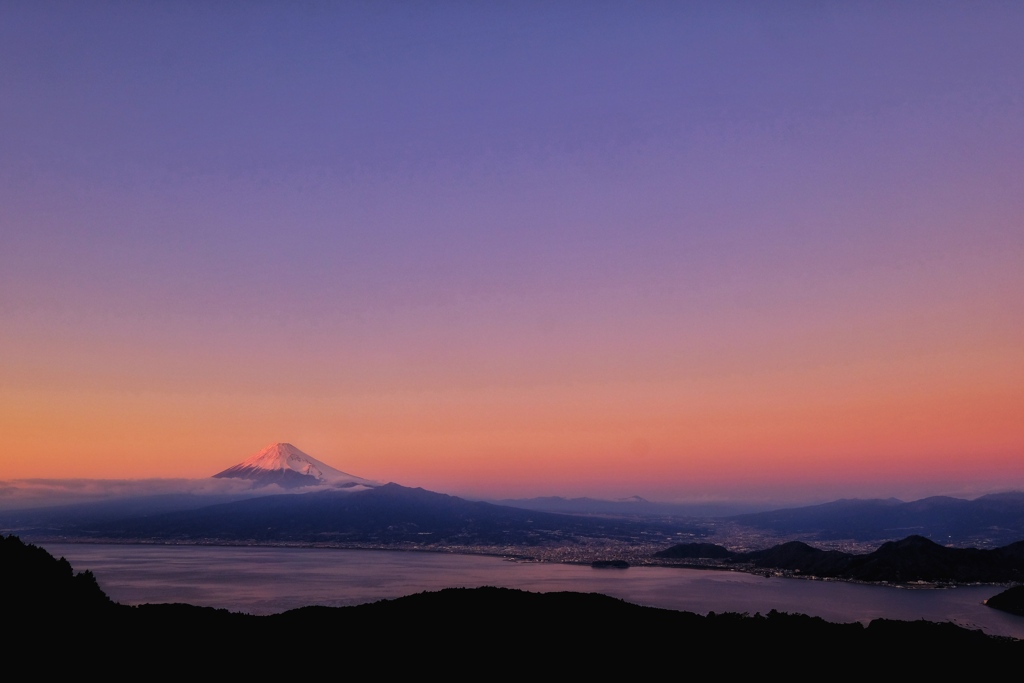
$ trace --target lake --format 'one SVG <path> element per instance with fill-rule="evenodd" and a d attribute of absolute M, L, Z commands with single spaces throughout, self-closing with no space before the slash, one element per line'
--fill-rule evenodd
<path fill-rule="evenodd" d="M 569 591 L 601 593 L 638 604 L 700 613 L 785 611 L 808 614 L 836 622 L 869 621 L 875 618 L 946 621 L 991 634 L 1024 638 L 1024 619 L 984 607 L 982 601 L 1003 590 L 997 586 L 974 586 L 945 589 L 906 589 L 828 581 L 763 577 L 739 572 L 649 567 L 623 569 L 594 569 L 588 566 L 510 561 L 488 556 L 401 551 L 247 547 L 79 544 L 41 544 L 56 557 L 65 557 L 77 571 L 92 570 L 104 591 L 113 599 L 126 604 L 181 602 L 256 614 L 270 614 L 308 605 L 346 606 L 450 587 L 498 586 L 538 592 Z"/>

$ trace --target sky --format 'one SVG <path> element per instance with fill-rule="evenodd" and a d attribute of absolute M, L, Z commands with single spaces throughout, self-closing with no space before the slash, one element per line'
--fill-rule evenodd
<path fill-rule="evenodd" d="M 1024 488 L 1024 40 L 1024 4 L 1017 2 L 222 2 L 11 2 L 0 5 L 0 480 L 205 478 L 276 442 L 288 442 L 338 469 L 367 478 L 476 497 L 635 495 L 673 501 L 960 495 Z"/>

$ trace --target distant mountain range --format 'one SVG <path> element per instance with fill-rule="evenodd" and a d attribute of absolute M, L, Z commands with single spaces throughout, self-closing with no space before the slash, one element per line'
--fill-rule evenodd
<path fill-rule="evenodd" d="M 716 518 L 763 510 L 765 506 L 730 502 L 682 503 L 669 503 L 649 501 L 639 496 L 613 500 L 599 499 L 586 497 L 568 498 L 556 496 L 518 499 L 505 499 L 493 501 L 497 504 L 527 509 L 568 514 L 621 516 L 634 517 L 668 516 L 690 518 Z"/>
<path fill-rule="evenodd" d="M 819 505 L 731 516 L 729 520 L 742 525 L 771 532 L 778 535 L 823 540 L 851 539 L 860 541 L 891 540 L 913 535 L 921 535 L 947 543 L 989 546 L 1010 543 L 1024 538 L 1024 492 L 1011 492 L 983 496 L 972 501 L 949 497 L 931 497 L 911 502 L 904 502 L 896 499 L 876 500 L 841 500 Z"/>
<path fill-rule="evenodd" d="M 565 514 L 594 515 L 646 518 L 666 517 L 715 519 L 778 536 L 823 541 L 848 540 L 863 542 L 896 540 L 911 535 L 921 535 L 943 543 L 993 547 L 1024 539 L 1024 492 L 990 494 L 973 500 L 944 497 L 932 497 L 910 502 L 893 499 L 848 499 L 817 505 L 764 511 L 727 503 L 675 504 L 653 502 L 637 497 L 618 500 L 551 497 L 500 500 L 499 504 Z"/>

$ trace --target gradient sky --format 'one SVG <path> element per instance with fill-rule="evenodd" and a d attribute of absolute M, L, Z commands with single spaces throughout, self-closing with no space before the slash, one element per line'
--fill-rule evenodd
<path fill-rule="evenodd" d="M 354 475 L 466 495 L 638 495 L 660 500 L 969 494 L 1024 487 L 1024 4 L 1017 2 L 531 2 L 165 3 L 0 2 L 0 479 L 206 477 L 280 440 Z"/>

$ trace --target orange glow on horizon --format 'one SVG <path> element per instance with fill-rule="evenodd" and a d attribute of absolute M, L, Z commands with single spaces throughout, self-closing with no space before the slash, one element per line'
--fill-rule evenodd
<path fill-rule="evenodd" d="M 670 496 L 674 488 L 684 495 L 704 489 L 724 491 L 862 484 L 969 480 L 1024 482 L 1020 454 L 1024 452 L 1024 378 L 1005 373 L 986 388 L 968 381 L 979 365 L 940 369 L 924 360 L 903 367 L 901 377 L 878 365 L 831 369 L 829 381 L 823 381 L 822 370 L 708 378 L 685 382 L 547 386 L 510 389 L 389 392 L 377 395 L 283 400 L 273 395 L 243 396 L 44 392 L 2 407 L 9 448 L 39 455 L 5 462 L 2 478 L 47 477 L 147 478 L 152 477 L 205 477 L 250 455 L 268 442 L 286 440 L 343 471 L 370 478 L 441 489 L 513 495 L 602 492 Z"/>

